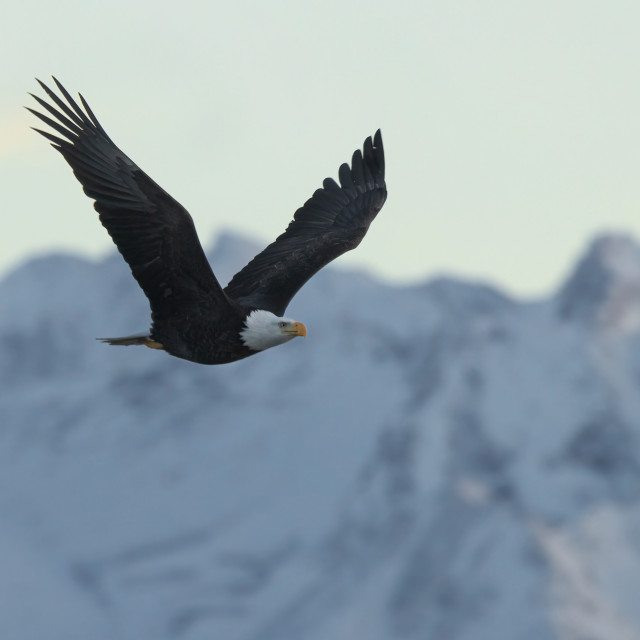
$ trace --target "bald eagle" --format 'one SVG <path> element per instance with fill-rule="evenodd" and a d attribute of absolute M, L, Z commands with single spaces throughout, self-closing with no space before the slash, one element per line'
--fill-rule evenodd
<path fill-rule="evenodd" d="M 63 156 L 92 200 L 101 220 L 149 301 L 151 310 L 151 329 L 147 332 L 125 337 L 99 339 L 111 345 L 145 345 L 200 364 L 222 364 L 239 360 L 307 333 L 305 325 L 283 315 L 289 302 L 304 283 L 329 262 L 358 245 L 386 200 L 384 153 L 380 130 L 364 141 L 363 153 L 356 149 L 350 167 L 345 162 L 339 169 L 340 186 L 330 177 L 294 215 L 286 230 L 234 276 L 223 290 L 206 258 L 189 213 L 146 174 L 112 142 L 80 93 L 82 109 L 57 79 L 53 79 L 63 99 L 42 82 L 38 82 L 52 103 L 30 94 L 52 117 L 27 108 L 62 137 L 36 128 Z"/>

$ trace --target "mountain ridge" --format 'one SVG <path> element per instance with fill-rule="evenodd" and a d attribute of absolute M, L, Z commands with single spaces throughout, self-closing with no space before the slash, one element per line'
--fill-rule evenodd
<path fill-rule="evenodd" d="M 296 295 L 291 313 L 308 325 L 310 337 L 225 367 L 202 367 L 149 350 L 108 348 L 94 341 L 96 335 L 141 331 L 149 324 L 147 303 L 118 255 L 96 262 L 60 257 L 29 263 L 0 282 L 0 298 L 9 312 L 0 316 L 0 416 L 0 548 L 11 561 L 0 575 L 0 636 L 25 639 L 196 640 L 220 636 L 230 640 L 487 639 L 639 640 L 640 616 L 633 595 L 640 587 L 640 454 L 640 336 L 636 319 L 640 247 L 627 237 L 610 235 L 595 240 L 559 291 L 541 300 L 519 301 L 490 286 L 443 277 L 401 288 L 364 274 L 325 269 Z M 252 243 L 228 235 L 208 254 L 222 282 L 256 250 Z M 27 593 L 34 608 L 19 607 L 19 593 Z"/>

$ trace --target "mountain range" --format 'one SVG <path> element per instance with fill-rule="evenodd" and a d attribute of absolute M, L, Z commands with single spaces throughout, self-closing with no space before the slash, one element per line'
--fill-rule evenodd
<path fill-rule="evenodd" d="M 640 246 L 627 235 L 597 237 L 556 292 L 541 300 L 518 301 L 489 285 L 442 277 L 411 286 L 390 285 L 358 272 L 327 268 L 312 279 L 295 298 L 287 313 L 308 325 L 308 336 L 233 364 L 207 368 L 148 349 L 108 347 L 94 338 L 145 331 L 149 322 L 148 304 L 118 254 L 97 262 L 60 254 L 25 262 L 0 283 L 0 637 L 12 640 L 467 640 L 640 640 Z M 251 241 L 223 233 L 209 256 L 222 282 L 259 250 Z"/>

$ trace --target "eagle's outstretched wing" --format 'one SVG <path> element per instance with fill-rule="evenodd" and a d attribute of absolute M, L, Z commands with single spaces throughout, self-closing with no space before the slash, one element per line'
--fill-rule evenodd
<path fill-rule="evenodd" d="M 181 316 L 206 313 L 213 317 L 230 304 L 211 269 L 200 243 L 191 217 L 185 209 L 150 178 L 112 142 L 81 95 L 82 109 L 59 82 L 53 78 L 66 103 L 42 82 L 38 81 L 51 100 L 51 104 L 37 96 L 30 94 L 53 118 L 32 109 L 28 109 L 60 135 L 36 129 L 62 154 L 89 197 L 93 198 L 102 223 L 112 238 L 150 302 L 154 327 L 176 313 Z"/>
<path fill-rule="evenodd" d="M 356 247 L 365 235 L 371 223 L 384 204 L 386 196 L 384 153 L 381 134 L 379 129 L 373 139 L 366 138 L 362 154 L 358 149 L 353 155 L 351 167 L 345 163 L 339 169 L 340 186 L 331 178 L 325 179 L 323 185 L 295 214 L 287 230 L 236 274 L 225 289 L 226 294 L 244 304 L 267 310 L 281 316 L 292 298 L 304 283 L 323 267 L 345 252 Z"/>

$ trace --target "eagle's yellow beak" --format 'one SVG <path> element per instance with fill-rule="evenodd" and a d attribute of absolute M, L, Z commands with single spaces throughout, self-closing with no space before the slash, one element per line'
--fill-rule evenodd
<path fill-rule="evenodd" d="M 298 322 L 294 322 L 293 327 L 293 329 L 292 333 L 297 336 L 306 337 L 306 326 L 302 323 Z"/>

